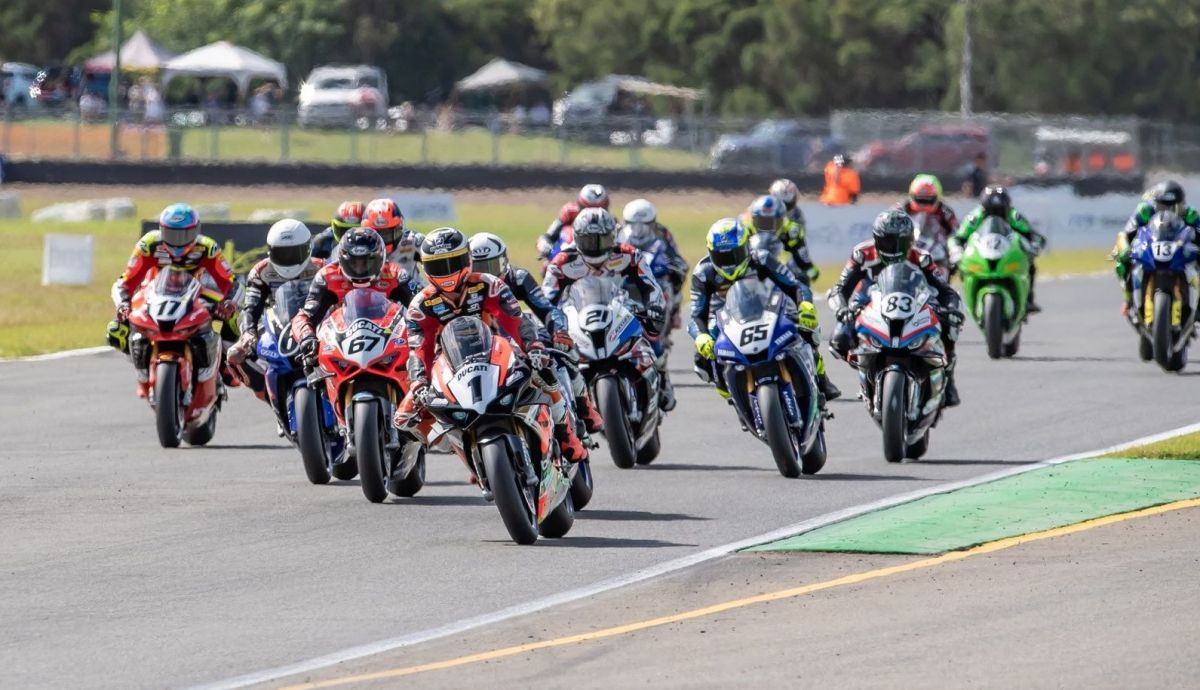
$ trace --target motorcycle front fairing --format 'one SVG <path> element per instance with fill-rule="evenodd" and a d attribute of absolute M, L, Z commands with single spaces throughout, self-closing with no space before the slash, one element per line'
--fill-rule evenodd
<path fill-rule="evenodd" d="M 1173 325 L 1185 331 L 1195 319 L 1197 308 L 1196 300 L 1200 293 L 1200 281 L 1195 262 L 1197 247 L 1170 233 L 1164 227 L 1156 234 L 1147 226 L 1142 226 L 1131 246 L 1131 255 L 1134 259 L 1131 281 L 1133 292 L 1133 305 L 1138 315 L 1135 324 L 1146 337 L 1151 337 L 1149 329 L 1153 322 L 1153 304 L 1155 292 L 1161 291 L 1171 293 L 1177 306 L 1173 311 Z M 1188 340 L 1181 338 L 1175 349 L 1181 349 Z"/>

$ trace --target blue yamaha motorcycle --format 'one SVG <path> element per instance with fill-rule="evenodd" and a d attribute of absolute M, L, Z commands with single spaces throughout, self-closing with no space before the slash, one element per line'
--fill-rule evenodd
<path fill-rule="evenodd" d="M 743 425 L 770 448 L 779 472 L 789 478 L 816 473 L 823 467 L 827 455 L 823 429 L 824 417 L 819 405 L 814 352 L 800 336 L 794 321 L 795 304 L 777 289 L 755 278 L 743 278 L 732 285 L 717 316 L 719 334 L 714 345 L 717 371 L 723 380 Z"/>
<path fill-rule="evenodd" d="M 1187 362 L 1187 348 L 1193 336 L 1196 315 L 1197 277 L 1193 265 L 1196 246 L 1185 241 L 1186 229 L 1178 229 L 1166 224 L 1152 223 L 1140 228 L 1130 248 L 1133 296 L 1129 317 L 1132 325 L 1139 334 L 1139 355 L 1144 362 L 1153 359 L 1164 371 L 1173 372 L 1182 370 Z"/>
<path fill-rule="evenodd" d="M 258 368 L 265 378 L 268 400 L 284 436 L 299 448 L 307 478 L 314 484 L 327 484 L 332 477 L 344 480 L 352 479 L 357 473 L 357 462 L 347 458 L 345 438 L 340 435 L 333 409 L 326 397 L 324 386 L 310 387 L 298 359 L 298 345 L 291 335 L 291 320 L 303 305 L 308 291 L 308 282 L 292 281 L 279 287 L 273 292 L 273 307 L 264 314 L 257 349 Z"/>

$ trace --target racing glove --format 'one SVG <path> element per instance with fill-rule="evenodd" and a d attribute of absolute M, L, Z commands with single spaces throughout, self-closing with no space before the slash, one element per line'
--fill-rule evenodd
<path fill-rule="evenodd" d="M 701 333 L 695 340 L 695 346 L 697 351 L 703 358 L 711 360 L 714 359 L 714 349 L 715 341 L 713 337 L 706 333 Z"/>
<path fill-rule="evenodd" d="M 527 348 L 526 355 L 529 361 L 530 365 L 534 370 L 541 371 L 549 368 L 552 362 L 550 356 L 545 350 L 543 345 L 539 342 L 531 342 Z"/>
<path fill-rule="evenodd" d="M 124 323 L 128 322 L 129 315 L 131 310 L 131 305 L 127 302 L 123 302 L 117 306 L 115 319 L 117 322 Z"/>
<path fill-rule="evenodd" d="M 317 365 L 317 361 L 318 339 L 313 335 L 306 335 L 299 341 L 298 345 L 304 367 L 307 369 L 315 369 Z"/>
<path fill-rule="evenodd" d="M 228 350 L 226 354 L 228 361 L 234 365 L 240 365 L 245 362 L 249 353 L 254 347 L 257 337 L 255 333 L 251 332 L 245 332 L 239 338 Z"/>
<path fill-rule="evenodd" d="M 567 331 L 555 331 L 552 337 L 552 340 L 555 348 L 565 352 L 571 350 L 574 346 L 574 340 Z"/>
<path fill-rule="evenodd" d="M 859 310 L 857 308 L 850 306 L 843 306 L 838 309 L 836 313 L 836 319 L 841 323 L 848 325 L 852 325 L 856 319 Z"/>
<path fill-rule="evenodd" d="M 962 325 L 964 321 L 964 316 L 962 312 L 957 310 L 948 310 L 943 313 L 943 319 L 953 327 L 958 327 Z"/>
<path fill-rule="evenodd" d="M 539 258 L 548 258 L 553 247 L 552 241 L 546 235 L 540 235 L 536 242 L 536 247 Z"/>
<path fill-rule="evenodd" d="M 223 300 L 215 306 L 213 313 L 216 319 L 221 321 L 225 321 L 232 317 L 238 307 L 237 303 L 232 300 Z"/>

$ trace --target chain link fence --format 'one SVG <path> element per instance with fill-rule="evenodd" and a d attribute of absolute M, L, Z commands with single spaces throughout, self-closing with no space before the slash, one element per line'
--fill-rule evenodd
<path fill-rule="evenodd" d="M 263 111 L 194 108 L 170 110 L 153 119 L 139 112 L 120 112 L 114 129 L 103 108 L 7 109 L 0 112 L 0 152 L 11 159 L 96 160 L 264 161 L 340 163 L 590 167 L 619 170 L 711 170 L 774 173 L 819 172 L 834 154 L 846 154 L 867 174 L 900 175 L 923 172 L 963 176 L 982 153 L 991 172 L 1014 176 L 1131 176 L 1150 170 L 1200 171 L 1200 127 L 1122 118 L 988 114 L 969 117 L 937 112 L 839 111 L 826 118 L 739 119 L 686 116 L 630 115 L 556 119 L 546 112 L 491 112 L 393 107 L 385 117 L 359 117 L 350 109 L 320 116 L 281 107 Z"/>

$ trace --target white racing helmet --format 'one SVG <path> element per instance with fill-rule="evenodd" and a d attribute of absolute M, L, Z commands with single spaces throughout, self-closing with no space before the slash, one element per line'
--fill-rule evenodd
<path fill-rule="evenodd" d="M 283 219 L 273 224 L 267 234 L 268 259 L 271 266 L 281 277 L 290 280 L 300 276 L 311 257 L 311 232 L 303 222 L 293 219 Z"/>
<path fill-rule="evenodd" d="M 623 210 L 623 239 L 636 246 L 641 247 L 655 239 L 656 207 L 648 200 L 639 198 L 627 203 Z"/>
<path fill-rule="evenodd" d="M 469 241 L 472 266 L 473 272 L 484 273 L 496 276 L 504 276 L 509 266 L 506 243 L 498 236 L 488 232 L 480 232 L 473 235 Z"/>

